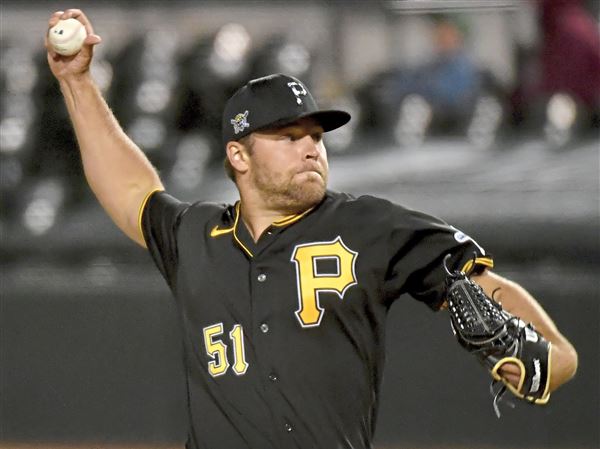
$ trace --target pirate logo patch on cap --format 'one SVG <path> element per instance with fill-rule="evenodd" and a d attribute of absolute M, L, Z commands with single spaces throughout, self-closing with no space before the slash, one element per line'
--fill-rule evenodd
<path fill-rule="evenodd" d="M 234 133 L 237 134 L 241 132 L 246 128 L 250 127 L 249 122 L 248 124 L 247 119 L 249 112 L 247 109 L 244 113 L 238 113 L 234 118 L 230 120 L 230 122 L 233 126 L 234 130 Z"/>

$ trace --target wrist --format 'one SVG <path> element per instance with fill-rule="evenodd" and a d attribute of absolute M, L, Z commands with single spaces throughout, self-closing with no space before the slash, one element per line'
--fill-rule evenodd
<path fill-rule="evenodd" d="M 86 111 L 86 105 L 95 104 L 94 99 L 100 95 L 97 85 L 88 71 L 84 73 L 71 75 L 58 79 L 60 88 L 66 104 L 71 116 L 72 120 L 76 120 L 78 116 L 75 113 L 79 111 Z"/>
<path fill-rule="evenodd" d="M 72 74 L 64 77 L 58 78 L 58 80 L 61 90 L 72 90 L 72 89 L 89 85 L 94 85 L 95 83 L 89 71 L 84 72 L 76 74 Z"/>

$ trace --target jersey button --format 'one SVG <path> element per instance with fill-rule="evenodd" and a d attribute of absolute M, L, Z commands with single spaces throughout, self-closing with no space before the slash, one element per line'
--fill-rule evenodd
<path fill-rule="evenodd" d="M 260 325 L 260 329 L 263 333 L 267 333 L 269 330 L 269 326 L 265 323 L 264 323 Z"/>
<path fill-rule="evenodd" d="M 278 380 L 278 376 L 276 374 L 272 373 L 267 377 L 273 382 L 276 382 Z"/>
<path fill-rule="evenodd" d="M 293 427 L 288 423 L 285 423 L 285 429 L 288 433 L 293 431 Z"/>
<path fill-rule="evenodd" d="M 265 281 L 267 277 L 266 274 L 262 273 L 257 276 L 257 280 L 260 282 L 264 282 Z"/>

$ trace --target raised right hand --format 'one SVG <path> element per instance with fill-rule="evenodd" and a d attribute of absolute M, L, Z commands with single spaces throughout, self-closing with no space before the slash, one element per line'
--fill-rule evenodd
<path fill-rule="evenodd" d="M 77 78 L 88 73 L 93 54 L 93 47 L 101 42 L 101 37 L 95 34 L 91 23 L 80 9 L 69 9 L 65 11 L 58 11 L 53 14 L 49 20 L 48 25 L 48 30 L 54 26 L 60 20 L 64 20 L 70 18 L 74 18 L 81 22 L 85 27 L 87 34 L 84 44 L 80 52 L 71 56 L 62 56 L 54 51 L 48 41 L 48 32 L 46 32 L 45 41 L 45 46 L 47 50 L 47 57 L 50 68 L 52 72 L 57 79 Z"/>

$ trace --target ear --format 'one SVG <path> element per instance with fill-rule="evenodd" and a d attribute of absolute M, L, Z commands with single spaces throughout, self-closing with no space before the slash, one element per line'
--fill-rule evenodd
<path fill-rule="evenodd" d="M 248 160 L 249 156 L 247 151 L 244 145 L 237 141 L 229 141 L 226 146 L 226 154 L 230 164 L 235 171 L 241 173 L 247 172 L 248 168 Z"/>

